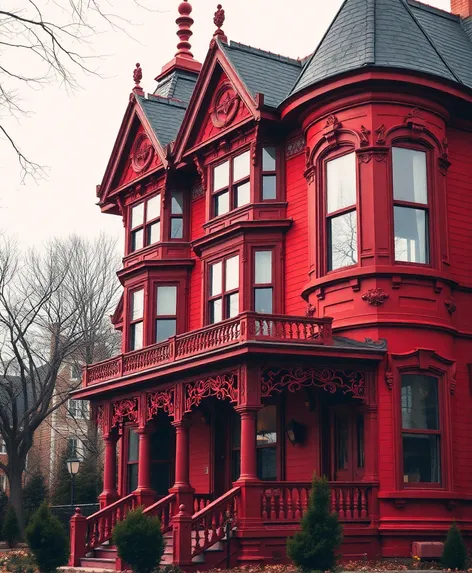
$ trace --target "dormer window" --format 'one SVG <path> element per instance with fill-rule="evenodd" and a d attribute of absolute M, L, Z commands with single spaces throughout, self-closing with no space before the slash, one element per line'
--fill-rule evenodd
<path fill-rule="evenodd" d="M 334 270 L 356 264 L 358 260 L 357 237 L 357 214 L 356 205 L 357 201 L 356 166 L 355 153 L 352 152 L 328 161 L 326 165 L 326 204 L 328 244 L 328 270 Z"/>
<path fill-rule="evenodd" d="M 394 225 L 394 242 L 395 262 L 424 263 L 429 263 L 428 202 L 427 175 L 427 160 L 425 151 L 397 147 L 393 147 L 392 151 L 393 173 Z"/>
<path fill-rule="evenodd" d="M 131 207 L 130 212 L 130 251 L 132 252 L 140 249 L 146 246 L 159 242 L 161 239 L 161 226 L 160 222 L 161 214 L 161 196 L 158 194 L 138 204 Z"/>
<path fill-rule="evenodd" d="M 227 213 L 250 202 L 250 153 L 247 151 L 213 167 L 213 195 L 212 202 L 213 216 L 219 216 Z"/>

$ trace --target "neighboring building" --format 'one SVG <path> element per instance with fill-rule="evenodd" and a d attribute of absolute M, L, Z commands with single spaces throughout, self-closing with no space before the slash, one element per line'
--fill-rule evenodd
<path fill-rule="evenodd" d="M 233 563 L 272 563 L 285 559 L 285 538 L 295 530 L 306 506 L 312 473 L 328 475 L 332 488 L 332 504 L 344 525 L 343 557 L 410 556 L 413 541 L 442 539 L 454 518 L 469 541 L 472 533 L 472 361 L 472 1 L 452 0 L 453 15 L 412 0 L 346 0 L 315 52 L 304 62 L 228 41 L 222 29 L 224 10 L 215 12 L 216 31 L 202 67 L 190 53 L 191 6 L 185 1 L 180 4 L 178 53 L 159 73 L 155 93 L 146 97 L 140 85 L 142 70 L 137 64 L 133 91 L 98 196 L 102 212 L 123 216 L 126 232 L 124 267 L 118 274 L 125 291 L 112 321 L 123 333 L 123 355 L 86 367 L 81 388 L 73 397 L 91 401 L 104 437 L 105 463 L 101 513 L 86 520 L 77 514 L 73 520 L 71 565 L 111 566 L 100 554 L 85 556 L 111 537 L 111 525 L 129 507 L 142 503 L 161 518 L 168 533 L 167 558 L 184 567 L 211 568 L 225 562 L 221 548 L 227 511 L 234 517 L 231 547 Z"/>
<path fill-rule="evenodd" d="M 75 390 L 80 383 L 83 368 L 79 362 L 72 361 L 63 365 L 58 375 L 53 400 L 53 405 L 61 403 L 40 425 L 34 435 L 33 445 L 28 455 L 27 473 L 32 474 L 39 471 L 45 479 L 48 488 L 52 490 L 59 473 L 59 465 L 65 451 L 69 451 L 71 455 L 83 460 L 92 447 L 95 453 L 95 448 L 91 441 L 93 426 L 90 421 L 90 407 L 88 402 L 66 397 L 70 391 Z"/>

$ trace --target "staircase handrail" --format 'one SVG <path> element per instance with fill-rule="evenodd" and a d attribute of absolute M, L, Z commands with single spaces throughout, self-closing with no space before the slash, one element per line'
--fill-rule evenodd
<path fill-rule="evenodd" d="M 112 532 L 116 523 L 125 517 L 127 511 L 135 508 L 137 499 L 136 494 L 132 493 L 119 499 L 111 504 L 106 506 L 95 513 L 86 518 L 87 528 L 86 547 L 88 551 L 92 550 L 112 538 Z"/>
<path fill-rule="evenodd" d="M 231 520 L 231 529 L 237 524 L 237 501 L 242 487 L 238 486 L 228 491 L 192 516 L 191 526 L 192 534 L 195 532 L 195 544 L 192 548 L 192 558 L 206 550 L 213 545 L 223 539 L 226 535 L 226 526 L 229 520 Z M 203 534 L 200 533 L 203 528 Z"/>
<path fill-rule="evenodd" d="M 164 534 L 172 529 L 172 518 L 175 511 L 172 510 L 172 502 L 176 501 L 176 493 L 172 493 L 162 498 L 153 504 L 145 508 L 143 514 L 149 515 L 158 516 L 161 522 L 161 530 Z"/>

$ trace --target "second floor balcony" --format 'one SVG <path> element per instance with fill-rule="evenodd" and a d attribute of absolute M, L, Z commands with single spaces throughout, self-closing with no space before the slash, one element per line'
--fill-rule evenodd
<path fill-rule="evenodd" d="M 244 312 L 233 318 L 186 333 L 177 335 L 159 343 L 113 357 L 107 360 L 85 367 L 82 386 L 86 387 L 127 377 L 131 377 L 163 366 L 185 361 L 208 353 L 251 344 L 257 344 L 275 348 L 280 345 L 304 347 L 333 346 L 332 327 L 332 318 L 317 318 L 267 314 L 261 314 L 253 312 Z"/>

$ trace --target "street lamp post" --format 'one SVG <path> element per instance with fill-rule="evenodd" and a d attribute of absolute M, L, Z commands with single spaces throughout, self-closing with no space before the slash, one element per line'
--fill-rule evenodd
<path fill-rule="evenodd" d="M 75 477 L 79 470 L 80 466 L 80 461 L 75 455 L 66 461 L 68 471 L 71 477 L 71 505 L 74 506 L 75 488 Z"/>

